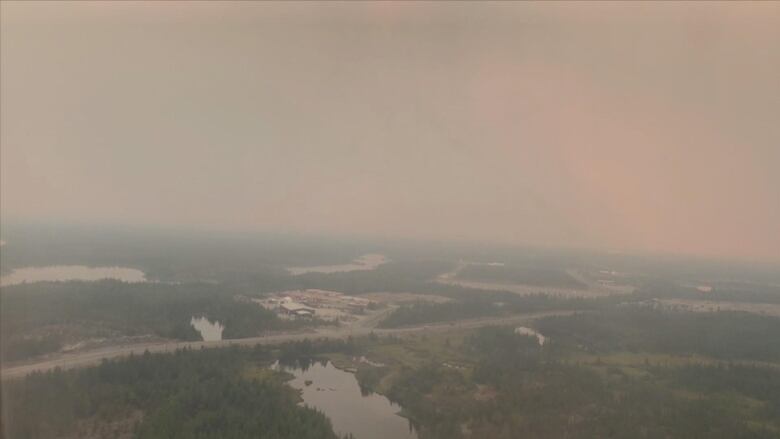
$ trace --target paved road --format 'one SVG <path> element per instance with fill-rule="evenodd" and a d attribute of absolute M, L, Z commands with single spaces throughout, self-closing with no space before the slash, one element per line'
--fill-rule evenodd
<path fill-rule="evenodd" d="M 80 353 L 64 354 L 56 358 L 35 363 L 3 368 L 0 372 L 2 379 L 19 378 L 35 371 L 47 371 L 58 367 L 65 369 L 92 366 L 98 364 L 105 359 L 112 359 L 132 355 L 140 355 L 147 351 L 154 353 L 159 352 L 169 352 L 185 348 L 195 349 L 221 347 L 235 345 L 246 346 L 278 344 L 287 342 L 322 339 L 342 339 L 352 336 L 361 336 L 373 333 L 377 335 L 394 335 L 401 336 L 429 331 L 440 332 L 455 329 L 467 329 L 495 325 L 524 324 L 536 319 L 557 315 L 570 315 L 575 311 L 551 311 L 529 314 L 524 314 L 507 317 L 484 318 L 388 329 L 379 329 L 364 325 L 358 325 L 334 329 L 323 329 L 311 332 L 278 334 L 248 338 L 204 342 L 170 342 L 148 343 L 104 348 Z"/>

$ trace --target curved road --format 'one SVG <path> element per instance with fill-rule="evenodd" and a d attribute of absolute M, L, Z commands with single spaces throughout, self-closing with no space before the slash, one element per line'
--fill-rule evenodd
<path fill-rule="evenodd" d="M 362 336 L 371 334 L 403 336 L 427 331 L 440 332 L 456 329 L 467 329 L 495 325 L 522 324 L 544 317 L 574 314 L 575 311 L 550 311 L 530 314 L 523 314 L 506 317 L 483 318 L 388 329 L 377 329 L 365 324 L 361 324 L 335 329 L 324 329 L 303 333 L 287 333 L 239 339 L 222 340 L 218 341 L 148 343 L 104 348 L 80 353 L 64 354 L 56 358 L 43 361 L 4 368 L 0 371 L 2 379 L 19 378 L 36 371 L 47 371 L 57 368 L 66 369 L 93 366 L 105 359 L 112 359 L 132 355 L 140 355 L 147 351 L 154 353 L 169 352 L 185 348 L 193 349 L 223 347 L 233 345 L 248 346 L 277 344 L 296 341 L 324 339 L 342 339 L 352 336 Z"/>

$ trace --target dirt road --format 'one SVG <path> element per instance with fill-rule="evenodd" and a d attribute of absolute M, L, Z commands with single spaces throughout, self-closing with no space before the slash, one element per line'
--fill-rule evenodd
<path fill-rule="evenodd" d="M 303 333 L 278 334 L 248 338 L 216 341 L 148 343 L 105 348 L 81 353 L 65 354 L 53 359 L 5 368 L 0 371 L 2 379 L 19 378 L 36 371 L 48 371 L 56 368 L 67 369 L 97 365 L 104 359 L 112 359 L 131 355 L 141 355 L 146 351 L 153 353 L 174 351 L 178 349 L 188 348 L 193 349 L 221 347 L 235 345 L 246 346 L 280 344 L 287 342 L 322 339 L 340 339 L 368 335 L 372 332 L 377 335 L 392 335 L 401 336 L 429 331 L 446 331 L 454 329 L 467 329 L 495 325 L 524 324 L 539 318 L 558 315 L 570 315 L 575 311 L 551 311 L 537 313 L 516 315 L 507 317 L 483 318 L 388 329 L 380 329 L 364 324 L 334 329 L 329 328 Z M 371 323 L 375 323 L 373 318 Z"/>

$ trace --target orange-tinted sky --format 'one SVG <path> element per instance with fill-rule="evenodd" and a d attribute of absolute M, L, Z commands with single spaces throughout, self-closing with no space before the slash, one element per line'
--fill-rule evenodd
<path fill-rule="evenodd" d="M 447 239 L 688 253 L 780 261 L 780 3 L 320 3 L 85 3 L 2 3 L 0 200 L 3 218 L 36 218 Z"/>

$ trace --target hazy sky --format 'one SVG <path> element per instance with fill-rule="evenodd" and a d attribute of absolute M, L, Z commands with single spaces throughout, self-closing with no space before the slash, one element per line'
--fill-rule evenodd
<path fill-rule="evenodd" d="M 624 4 L 458 3 L 140 3 L 112 2 L 2 3 L 1 205 L 3 218 L 35 218 L 370 235 L 646 250 L 780 260 L 780 3 L 659 3 Z"/>

